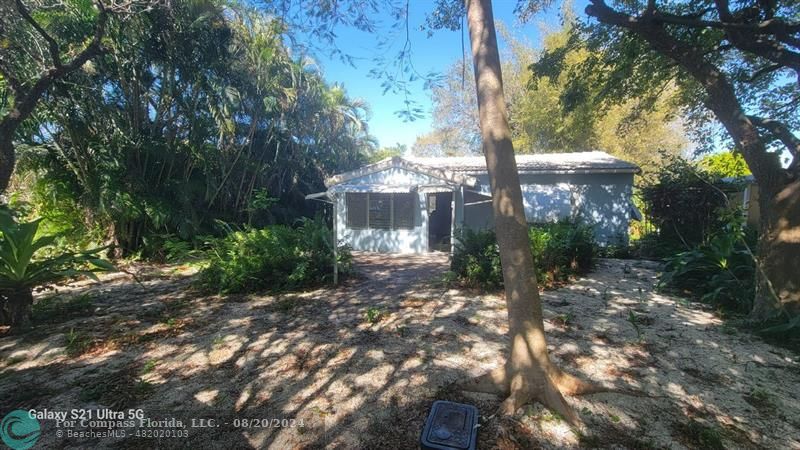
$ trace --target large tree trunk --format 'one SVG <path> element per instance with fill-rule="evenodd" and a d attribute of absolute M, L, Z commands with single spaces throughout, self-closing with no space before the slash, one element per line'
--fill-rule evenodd
<path fill-rule="evenodd" d="M 466 0 L 468 24 L 472 50 L 479 108 L 480 125 L 484 151 L 490 180 L 496 233 L 501 260 L 509 324 L 510 352 L 506 365 L 463 385 L 465 390 L 494 393 L 508 396 L 501 408 L 502 413 L 512 414 L 525 403 L 537 400 L 560 414 L 572 423 L 578 423 L 579 419 L 565 401 L 561 393 L 580 393 L 588 390 L 586 384 L 562 372 L 550 362 L 546 344 L 541 305 L 530 246 L 519 178 L 515 160 L 503 91 L 501 69 L 491 4 L 491 0 Z"/>
<path fill-rule="evenodd" d="M 800 310 L 800 281 L 796 275 L 800 262 L 800 182 L 797 168 L 783 169 L 776 154 L 768 152 L 757 124 L 770 130 L 770 122 L 747 116 L 736 94 L 734 87 L 720 68 L 709 62 L 701 51 L 674 37 L 666 30 L 664 24 L 646 17 L 635 17 L 610 9 L 603 0 L 590 0 L 591 4 L 586 9 L 587 14 L 604 23 L 628 29 L 649 43 L 655 51 L 672 59 L 701 84 L 706 92 L 705 106 L 714 113 L 741 152 L 759 187 L 759 204 L 761 215 L 761 228 L 756 275 L 757 291 L 750 317 L 755 320 L 771 319 L 785 312 L 793 313 Z M 791 151 L 797 151 L 798 141 L 788 130 L 772 130 Z"/>
<path fill-rule="evenodd" d="M 9 325 L 12 331 L 18 330 L 26 327 L 30 325 L 31 317 L 31 309 L 33 301 L 32 291 L 28 288 L 20 288 L 22 289 L 6 290 L 0 293 L 0 325 Z"/>
<path fill-rule="evenodd" d="M 760 191 L 759 204 L 761 212 L 762 227 L 758 251 L 759 264 L 757 280 L 757 291 L 751 318 L 759 321 L 772 319 L 784 312 L 793 316 L 800 313 L 800 277 L 797 272 L 800 265 L 800 180 L 795 180 L 783 186 L 776 194 Z"/>
<path fill-rule="evenodd" d="M 15 165 L 15 155 L 13 143 L 13 137 L 16 127 L 11 127 L 11 121 L 4 121 L 0 123 L 0 194 L 5 192 L 9 184 Z"/>

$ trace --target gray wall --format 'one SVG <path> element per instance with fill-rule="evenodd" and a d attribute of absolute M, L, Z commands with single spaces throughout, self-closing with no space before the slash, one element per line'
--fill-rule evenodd
<path fill-rule="evenodd" d="M 521 174 L 521 180 L 526 216 L 530 223 L 552 222 L 564 219 L 579 220 L 594 226 L 595 236 L 599 243 L 604 244 L 628 243 L 628 226 L 631 219 L 631 203 L 633 174 L 567 174 L 541 175 Z M 464 226 L 476 229 L 493 227 L 493 219 L 491 202 L 478 205 L 464 207 Z M 488 175 L 478 175 L 479 185 L 474 190 L 490 195 Z M 465 195 L 465 203 L 480 200 L 480 196 L 473 196 L 467 191 Z"/>

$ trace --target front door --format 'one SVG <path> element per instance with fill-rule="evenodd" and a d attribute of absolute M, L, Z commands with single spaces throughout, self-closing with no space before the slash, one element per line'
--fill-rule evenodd
<path fill-rule="evenodd" d="M 451 238 L 452 212 L 452 206 L 453 192 L 441 192 L 439 193 L 428 193 L 427 198 L 428 222 L 428 247 L 429 251 L 441 251 L 450 252 Z"/>

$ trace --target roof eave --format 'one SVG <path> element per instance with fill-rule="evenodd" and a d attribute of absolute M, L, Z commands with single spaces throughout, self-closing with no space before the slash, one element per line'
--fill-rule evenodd
<path fill-rule="evenodd" d="M 332 176 L 325 180 L 326 187 L 330 187 L 336 185 L 341 184 L 347 181 L 392 168 L 400 168 L 447 181 L 453 183 L 473 187 L 477 184 L 477 179 L 469 175 L 462 174 L 448 170 L 435 168 L 428 166 L 411 162 L 400 157 L 394 156 L 359 168 L 352 171 Z"/>

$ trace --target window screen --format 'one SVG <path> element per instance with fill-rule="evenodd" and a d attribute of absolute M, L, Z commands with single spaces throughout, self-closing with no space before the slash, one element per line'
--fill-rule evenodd
<path fill-rule="evenodd" d="M 367 228 L 367 194 L 363 193 L 346 193 L 346 202 L 347 224 L 347 228 Z"/>
<path fill-rule="evenodd" d="M 385 194 L 371 193 L 369 196 L 369 214 L 368 225 L 370 229 L 391 229 L 391 202 L 392 198 L 391 194 Z"/>
<path fill-rule="evenodd" d="M 395 194 L 393 196 L 394 205 L 393 207 L 394 229 L 409 229 L 413 228 L 414 222 L 414 203 L 416 199 L 416 194 L 407 193 Z"/>

